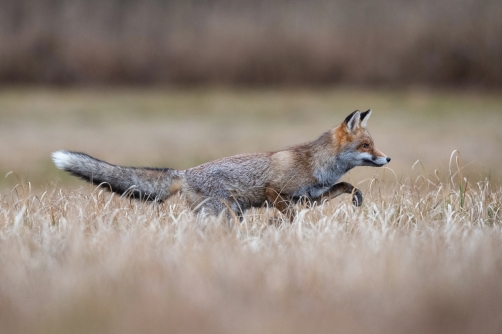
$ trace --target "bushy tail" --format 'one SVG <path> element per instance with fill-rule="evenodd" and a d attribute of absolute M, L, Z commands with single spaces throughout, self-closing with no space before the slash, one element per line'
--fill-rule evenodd
<path fill-rule="evenodd" d="M 94 158 L 84 153 L 65 151 L 52 152 L 52 158 L 56 166 L 59 168 L 96 185 L 99 185 L 116 193 L 142 200 L 161 202 L 180 189 L 180 171 L 168 168 L 147 168 L 125 167 L 114 165 Z"/>

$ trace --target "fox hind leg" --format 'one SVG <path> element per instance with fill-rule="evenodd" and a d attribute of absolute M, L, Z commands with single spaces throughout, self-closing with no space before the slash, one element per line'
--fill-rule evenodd
<path fill-rule="evenodd" d="M 295 209 L 291 206 L 291 201 L 283 196 L 275 190 L 271 188 L 266 188 L 265 193 L 266 191 L 266 197 L 268 202 L 277 209 L 288 218 L 291 223 L 295 219 L 296 213 Z"/>

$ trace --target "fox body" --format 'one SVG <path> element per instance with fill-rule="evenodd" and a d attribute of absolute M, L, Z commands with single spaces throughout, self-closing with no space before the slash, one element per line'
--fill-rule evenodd
<path fill-rule="evenodd" d="M 374 147 L 373 141 L 366 128 L 367 122 L 371 114 L 371 110 L 361 113 L 355 110 L 338 126 L 323 134 L 315 141 L 274 152 L 247 154 L 232 156 L 210 162 L 185 170 L 177 170 L 169 168 L 141 168 L 116 166 L 82 153 L 65 151 L 57 151 L 52 154 L 53 161 L 57 167 L 85 180 L 107 188 L 114 192 L 139 199 L 160 202 L 177 193 L 181 193 L 192 209 L 204 215 L 218 215 L 225 211 L 230 216 L 234 214 L 241 219 L 243 212 L 252 207 L 274 206 L 292 221 L 295 214 L 291 204 L 300 201 L 321 202 L 345 193 L 353 194 L 354 205 L 361 205 L 362 193 L 347 182 L 336 183 L 343 175 L 356 166 L 382 166 L 388 163 L 391 159 Z"/>

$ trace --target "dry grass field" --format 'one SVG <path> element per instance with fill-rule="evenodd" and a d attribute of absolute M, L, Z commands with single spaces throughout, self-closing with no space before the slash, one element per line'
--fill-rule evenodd
<path fill-rule="evenodd" d="M 469 92 L 409 90 L 403 91 L 364 91 L 353 89 L 289 90 L 212 90 L 140 89 L 64 90 L 16 88 L 0 90 L 0 259 L 0 332 L 5 333 L 498 333 L 502 331 L 502 193 L 500 144 L 502 140 L 502 97 L 498 94 Z M 368 125 L 378 148 L 393 158 L 387 169 L 358 168 L 344 178 L 361 188 L 365 197 L 362 208 L 353 208 L 347 195 L 315 208 L 302 208 L 292 224 L 271 225 L 268 221 L 283 219 L 276 210 L 256 209 L 249 212 L 241 225 L 217 219 L 197 220 L 177 198 L 156 207 L 111 195 L 57 171 L 50 161 L 50 152 L 63 148 L 83 151 L 113 163 L 184 168 L 229 154 L 275 149 L 312 139 L 341 121 L 351 110 L 371 108 L 375 111 Z"/>

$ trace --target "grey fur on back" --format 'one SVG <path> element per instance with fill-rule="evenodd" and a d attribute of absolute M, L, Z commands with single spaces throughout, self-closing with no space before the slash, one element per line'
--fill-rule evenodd
<path fill-rule="evenodd" d="M 266 200 L 264 191 L 270 176 L 270 153 L 256 153 L 232 156 L 209 162 L 186 170 L 184 175 L 187 189 L 184 194 L 190 205 L 194 208 L 204 201 L 205 213 L 216 215 L 227 208 L 231 210 L 236 214 L 240 214 L 249 208 L 261 206 Z"/>

